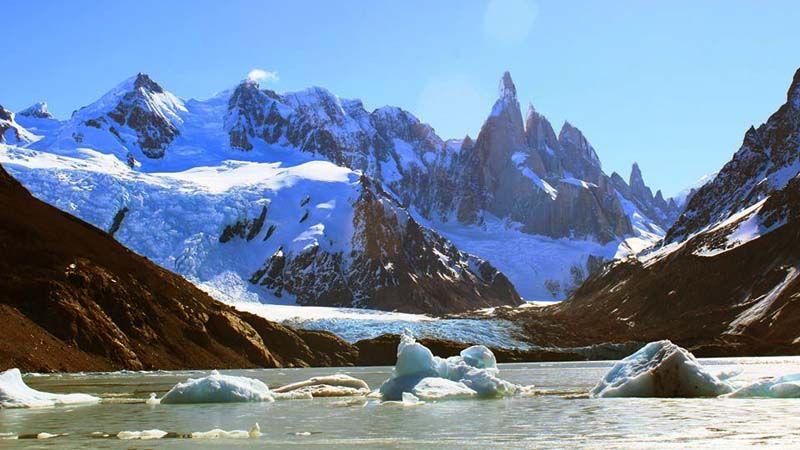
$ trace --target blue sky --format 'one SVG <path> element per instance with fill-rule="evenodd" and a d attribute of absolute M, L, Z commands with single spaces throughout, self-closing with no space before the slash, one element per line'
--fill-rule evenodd
<path fill-rule="evenodd" d="M 792 1 L 564 1 L 523 0 L 289 1 L 26 1 L 3 5 L 4 68 L 0 72 L 0 104 L 16 111 L 38 100 L 46 100 L 55 114 L 65 118 L 75 109 L 90 102 L 123 79 L 139 71 L 146 72 L 167 89 L 182 97 L 206 98 L 239 82 L 254 68 L 277 73 L 278 80 L 265 81 L 273 90 L 286 91 L 321 85 L 340 96 L 361 98 L 369 109 L 388 104 L 404 107 L 435 127 L 442 137 L 475 136 L 495 99 L 498 80 L 504 70 L 511 70 L 524 109 L 529 100 L 558 128 L 565 119 L 582 129 L 601 157 L 607 173 L 615 170 L 627 177 L 632 161 L 638 161 L 649 185 L 671 194 L 724 164 L 740 144 L 746 128 L 764 121 L 783 101 L 794 71 L 800 66 L 796 44 L 800 43 L 800 5 Z"/>

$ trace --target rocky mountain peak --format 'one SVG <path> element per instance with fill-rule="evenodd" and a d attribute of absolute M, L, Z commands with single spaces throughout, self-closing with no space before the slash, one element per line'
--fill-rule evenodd
<path fill-rule="evenodd" d="M 180 133 L 178 126 L 183 122 L 182 115 L 188 111 L 182 101 L 172 94 L 166 91 L 146 74 L 140 73 L 119 84 L 95 102 L 73 113 L 72 122 L 74 126 L 64 131 L 77 142 L 82 141 L 84 133 L 90 128 L 105 130 L 112 134 L 129 154 L 136 157 L 137 149 L 147 158 L 156 159 L 163 157 L 167 148 Z"/>
<path fill-rule="evenodd" d="M 788 91 L 787 96 L 787 102 L 795 109 L 800 109 L 800 68 L 795 73 L 792 83 Z"/>
<path fill-rule="evenodd" d="M 507 70 L 503 75 L 500 82 L 499 89 L 499 98 L 504 99 L 516 99 L 517 93 L 516 88 L 510 74 Z"/>
<path fill-rule="evenodd" d="M 563 143 L 568 142 L 580 142 L 586 139 L 585 138 L 580 130 L 576 127 L 572 125 L 569 121 L 565 121 L 562 126 L 559 133 L 559 141 Z"/>
<path fill-rule="evenodd" d="M 135 78 L 133 85 L 134 89 L 144 89 L 151 92 L 156 93 L 163 93 L 164 89 L 157 83 L 150 78 L 148 74 L 142 73 L 138 73 Z"/>
<path fill-rule="evenodd" d="M 19 117 L 20 116 L 38 118 L 53 118 L 53 115 L 49 112 L 48 107 L 46 102 L 41 101 L 23 110 L 18 112 Z"/>
<path fill-rule="evenodd" d="M 5 109 L 1 104 L 0 107 L 0 120 L 6 120 L 11 121 L 13 118 L 13 113 L 9 110 Z"/>
<path fill-rule="evenodd" d="M 634 195 L 645 200 L 652 200 L 653 198 L 652 192 L 648 186 L 645 183 L 643 179 L 642 173 L 638 165 L 635 161 L 632 166 L 629 182 L 631 188 Z"/>
<path fill-rule="evenodd" d="M 535 108 L 532 103 L 533 102 L 529 102 L 527 108 L 526 117 L 526 121 L 530 120 L 538 114 Z"/>
<path fill-rule="evenodd" d="M 751 127 L 746 133 L 741 146 L 730 161 L 720 170 L 713 180 L 704 185 L 695 193 L 689 197 L 685 211 L 665 236 L 665 242 L 674 242 L 685 238 L 711 225 L 725 220 L 737 212 L 753 205 L 785 187 L 792 178 L 797 176 L 799 164 L 800 128 L 800 69 L 794 76 L 787 95 L 787 103 L 783 105 L 763 124 L 758 127 Z"/>
<path fill-rule="evenodd" d="M 558 141 L 563 151 L 561 156 L 561 160 L 563 168 L 568 171 L 575 177 L 592 182 L 596 182 L 602 175 L 602 172 L 600 160 L 595 150 L 591 145 L 583 134 L 580 129 L 565 121 L 558 135 Z"/>

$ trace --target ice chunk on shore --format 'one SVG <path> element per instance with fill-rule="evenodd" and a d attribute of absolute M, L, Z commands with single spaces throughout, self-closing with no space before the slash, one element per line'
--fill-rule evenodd
<path fill-rule="evenodd" d="M 513 395 L 520 386 L 499 379 L 495 357 L 489 349 L 483 346 L 473 346 L 462 351 L 460 355 L 444 359 L 433 355 L 429 349 L 416 341 L 410 332 L 404 332 L 398 347 L 397 362 L 391 377 L 382 384 L 379 391 L 384 400 L 396 401 L 401 399 L 403 393 L 411 393 L 423 399 L 436 399 L 471 396 L 496 396 Z"/>
<path fill-rule="evenodd" d="M 732 392 L 732 387 L 705 369 L 694 357 L 691 353 L 667 340 L 649 343 L 633 354 L 616 363 L 608 373 L 589 393 L 594 397 L 713 397 Z"/>
<path fill-rule="evenodd" d="M 308 398 L 307 393 L 312 397 L 332 397 L 361 396 L 369 394 L 370 390 L 368 384 L 362 380 L 350 376 L 345 374 L 335 374 L 335 375 L 315 377 L 299 382 L 280 387 L 273 390 L 273 394 L 296 394 L 294 395 L 280 395 L 276 398 Z"/>
<path fill-rule="evenodd" d="M 215 370 L 209 376 L 197 379 L 189 379 L 185 382 L 177 384 L 161 398 L 160 404 L 178 403 L 218 403 L 241 402 L 268 402 L 275 401 L 266 384 L 259 380 L 245 377 L 223 375 Z"/>
<path fill-rule="evenodd" d="M 68 405 L 99 403 L 101 398 L 85 394 L 57 394 L 38 391 L 27 386 L 22 379 L 21 373 L 18 369 L 14 368 L 0 373 L 0 407 L 5 408 L 19 408 L 46 407 Z"/>
<path fill-rule="evenodd" d="M 760 397 L 783 398 L 800 398 L 800 374 L 789 375 L 762 380 L 753 383 L 742 387 L 731 393 L 729 396 L 735 398 Z"/>

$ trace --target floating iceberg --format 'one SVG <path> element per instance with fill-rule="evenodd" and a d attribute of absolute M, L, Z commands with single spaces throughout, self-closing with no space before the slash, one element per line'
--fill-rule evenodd
<path fill-rule="evenodd" d="M 477 392 L 469 387 L 461 381 L 453 381 L 445 378 L 431 377 L 427 377 L 416 383 L 412 390 L 411 394 L 418 398 L 423 398 L 429 400 L 437 400 L 445 398 L 463 398 L 477 396 Z M 408 393 L 403 392 L 404 398 Z"/>
<path fill-rule="evenodd" d="M 204 432 L 191 432 L 191 439 L 254 439 L 258 438 L 262 435 L 259 424 L 255 423 L 253 427 L 248 431 L 240 430 L 236 430 L 228 431 L 220 429 L 215 429 Z"/>
<path fill-rule="evenodd" d="M 589 393 L 594 397 L 714 397 L 733 391 L 731 385 L 721 380 L 701 366 L 691 353 L 667 340 L 649 343 L 635 353 L 616 363 L 608 373 Z"/>
<path fill-rule="evenodd" d="M 258 380 L 245 377 L 222 375 L 215 370 L 209 376 L 197 379 L 189 379 L 185 382 L 177 384 L 161 398 L 160 403 L 164 404 L 177 403 L 218 403 L 241 402 L 270 402 L 275 400 L 266 384 Z"/>
<path fill-rule="evenodd" d="M 133 431 L 122 431 L 117 434 L 117 438 L 121 440 L 149 440 L 160 439 L 168 435 L 168 432 L 162 430 L 154 429 L 153 430 Z"/>
<path fill-rule="evenodd" d="M 122 431 L 116 434 L 116 437 L 121 440 L 155 440 L 169 438 L 180 439 L 257 439 L 262 435 L 259 424 L 255 423 L 253 427 L 248 431 L 242 430 L 235 430 L 229 431 L 221 429 L 215 429 L 208 431 L 201 432 L 181 433 L 169 432 L 157 429 L 138 431 Z M 107 437 L 108 435 L 97 433 L 94 437 Z"/>
<path fill-rule="evenodd" d="M 14 368 L 0 373 L 0 407 L 5 408 L 20 408 L 43 407 L 96 403 L 100 402 L 100 398 L 85 394 L 56 394 L 43 392 L 35 390 L 26 385 L 22 379 L 21 373 L 18 369 Z"/>
<path fill-rule="evenodd" d="M 784 398 L 800 398 L 800 374 L 792 374 L 758 381 L 740 388 L 728 395 L 734 398 L 759 397 Z"/>
<path fill-rule="evenodd" d="M 369 385 L 362 380 L 343 374 L 335 374 L 335 375 L 315 377 L 300 382 L 294 383 L 274 389 L 272 393 L 277 394 L 276 398 L 303 398 L 326 397 L 364 396 L 370 393 Z"/>
<path fill-rule="evenodd" d="M 416 341 L 409 332 L 404 332 L 398 346 L 397 361 L 391 377 L 382 384 L 379 391 L 384 400 L 396 401 L 401 400 L 403 393 L 410 393 L 419 398 L 429 400 L 436 400 L 446 398 L 480 396 L 486 397 L 512 395 L 518 390 L 520 386 L 499 379 L 495 357 L 489 349 L 483 346 L 473 346 L 462 351 L 459 356 L 444 359 L 433 355 L 429 349 Z"/>

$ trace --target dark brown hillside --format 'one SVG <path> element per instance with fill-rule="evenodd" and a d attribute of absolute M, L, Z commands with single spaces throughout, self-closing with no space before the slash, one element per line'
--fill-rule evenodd
<path fill-rule="evenodd" d="M 104 232 L 32 197 L 19 183 L 0 167 L 0 370 L 15 366 L 27 371 L 141 369 L 265 367 L 353 364 L 358 354 L 354 348 L 332 334 L 292 330 L 247 313 L 242 313 L 214 300 L 181 277 L 167 271 L 125 248 Z"/>
<path fill-rule="evenodd" d="M 787 221 L 784 225 L 752 241 L 713 256 L 701 256 L 697 254 L 724 241 L 729 227 L 701 234 L 687 241 L 677 250 L 649 265 L 633 259 L 617 263 L 587 281 L 565 302 L 542 310 L 515 314 L 513 319 L 523 322 L 529 339 L 540 345 L 579 346 L 608 342 L 649 341 L 667 339 L 695 349 L 699 355 L 777 355 L 800 354 L 800 178 L 794 178 L 788 186 L 770 197 L 759 214 L 764 225 L 773 220 Z"/>

